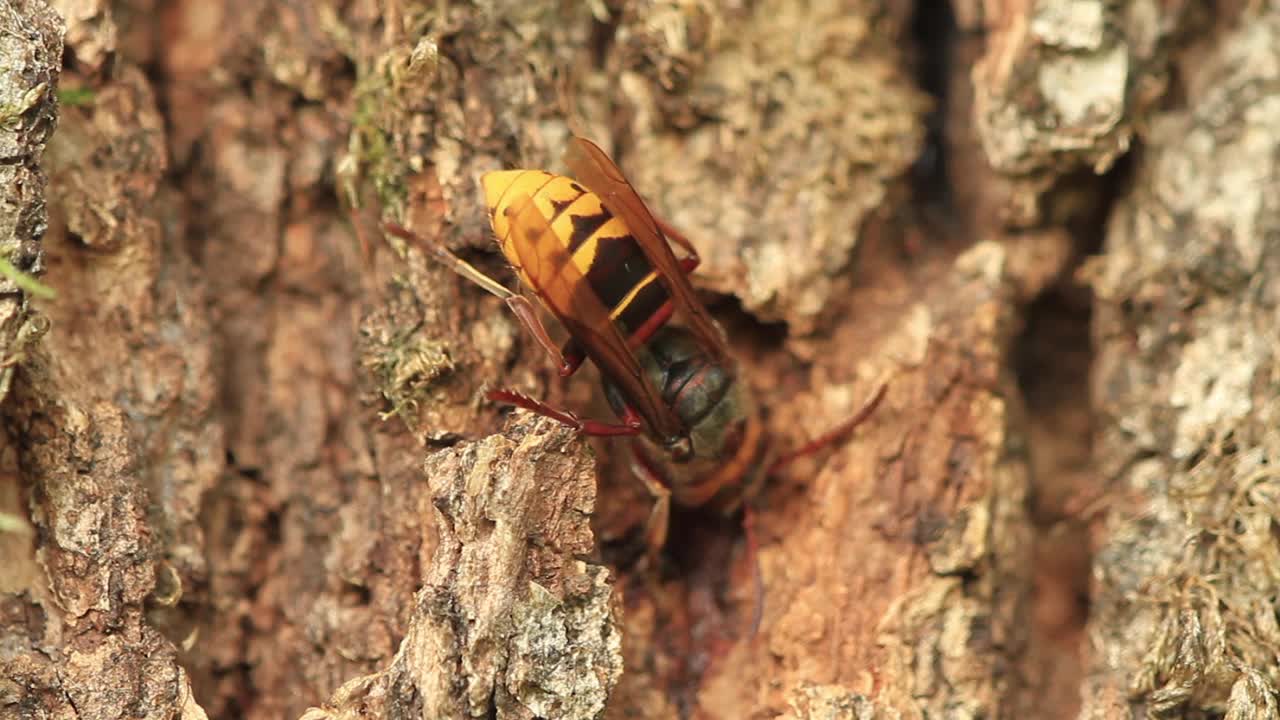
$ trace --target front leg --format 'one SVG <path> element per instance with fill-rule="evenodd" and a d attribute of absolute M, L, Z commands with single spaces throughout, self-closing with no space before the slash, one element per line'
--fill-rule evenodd
<path fill-rule="evenodd" d="M 653 499 L 653 504 L 645 526 L 645 545 L 644 564 L 651 567 L 665 545 L 668 535 L 671 511 L 671 493 L 665 481 L 641 454 L 641 450 L 633 444 L 631 468 Z"/>
<path fill-rule="evenodd" d="M 491 400 L 516 406 L 557 421 L 574 429 L 583 435 L 603 437 L 626 436 L 640 435 L 643 431 L 642 419 L 634 410 L 628 407 L 620 423 L 578 418 L 573 412 L 557 408 L 512 390 L 497 389 L 489 391 L 486 395 Z"/>
<path fill-rule="evenodd" d="M 571 375 L 581 363 L 581 359 L 572 358 L 567 359 L 551 339 L 532 302 L 523 296 L 514 292 L 454 254 L 437 242 L 433 242 L 394 222 L 386 222 L 383 226 L 385 231 L 415 245 L 429 253 L 444 265 L 488 292 L 502 299 L 521 323 L 553 360 L 562 376 Z"/>

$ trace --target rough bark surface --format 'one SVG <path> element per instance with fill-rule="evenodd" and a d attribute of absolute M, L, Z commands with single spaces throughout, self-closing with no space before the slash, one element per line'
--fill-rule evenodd
<path fill-rule="evenodd" d="M 417 512 L 434 515 L 440 536 L 427 578 L 416 595 L 404 640 L 387 670 L 351 680 L 338 689 L 326 706 L 304 714 L 310 720 L 408 715 L 426 717 L 591 718 L 599 715 L 622 670 L 621 641 L 607 568 L 580 560 L 594 549 L 590 523 L 595 491 L 594 458 L 569 429 L 546 419 L 430 456 L 426 464 L 431 496 Z"/>
<path fill-rule="evenodd" d="M 1280 206 L 1273 191 L 1280 178 L 1280 136 L 1275 119 L 1280 111 L 1280 10 L 1260 8 L 1215 29 L 1183 71 L 1185 105 L 1150 119 L 1149 149 L 1136 164 L 1131 185 L 1114 210 L 1103 255 L 1093 267 L 1093 285 L 1099 298 L 1095 335 L 1098 352 L 1093 396 L 1104 419 L 1096 460 L 1118 489 L 1107 523 L 1108 539 L 1095 561 L 1095 606 L 1089 629 L 1091 660 L 1083 697 L 1085 717 L 1131 717 L 1135 710 L 1161 716 L 1278 717 L 1280 627 L 1275 615 L 1280 557 L 1275 531 L 1280 515 L 1280 478 L 1274 469 L 1280 456 L 1277 343 Z"/>
<path fill-rule="evenodd" d="M 27 349 L 43 333 L 47 325 L 32 313 L 27 295 L 15 281 L 14 271 L 35 274 L 44 270 L 40 240 L 46 229 L 45 174 L 39 161 L 58 120 L 55 92 L 61 63 L 63 24 L 56 12 L 39 0 L 6 4 L 0 11 L 0 109 L 0 181 L 7 190 L 0 208 L 0 258 L 12 269 L 0 279 L 0 400 L 9 394 L 15 368 Z"/>
<path fill-rule="evenodd" d="M 214 394 L 209 371 L 209 329 L 200 316 L 181 312 L 180 305 L 204 300 L 188 259 L 174 248 L 157 216 L 164 204 L 154 202 L 166 155 L 152 93 L 139 72 L 127 71 L 99 88 L 92 110 L 65 107 L 44 161 L 55 187 L 45 282 L 58 289 L 57 299 L 41 305 L 42 318 L 59 328 L 30 350 L 5 407 L 10 443 L 5 455 L 7 482 L 17 481 L 34 534 L 5 537 L 3 688 L 0 707 L 21 717 L 204 717 L 174 644 L 149 612 L 178 603 L 188 578 L 206 566 L 198 528 L 199 495 L 221 466 L 221 430 L 209 417 Z M 42 91 L 52 99 L 61 53 L 62 22 L 52 10 L 35 2 L 7 7 L 5 38 L 41 49 L 47 66 Z M 30 244 L 45 230 L 38 172 L 10 187 L 26 191 L 30 218 L 15 229 Z M 25 115 L 45 125 L 38 142 L 51 131 L 54 117 L 38 93 Z M 26 148 L 32 159 L 39 157 L 39 145 Z"/>
<path fill-rule="evenodd" d="M 0 0 L 0 420 L 0 718 L 571 718 L 1278 717 L 1276 399 L 1280 10 L 1274 3 L 1131 0 L 480 1 Z M 786 468 L 753 504 L 753 555 L 741 519 L 677 512 L 667 550 L 651 565 L 636 560 L 650 499 L 628 471 L 622 442 L 585 442 L 557 424 L 485 403 L 482 389 L 499 384 L 595 415 L 604 412 L 592 371 L 564 382 L 497 301 L 377 227 L 393 218 L 505 281 L 475 181 L 487 169 L 553 168 L 573 127 L 614 154 L 656 211 L 691 236 L 705 260 L 694 281 L 727 333 L 778 447 L 795 447 L 848 417 L 885 381 L 886 400 L 849 441 Z"/>

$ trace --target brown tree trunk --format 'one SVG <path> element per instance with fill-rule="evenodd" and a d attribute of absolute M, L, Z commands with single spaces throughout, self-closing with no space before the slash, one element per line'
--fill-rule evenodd
<path fill-rule="evenodd" d="M 1280 8 L 1269 2 L 753 0 L 593 0 L 589 2 L 0 0 L 1 207 L 0 362 L 0 717 L 163 718 L 567 718 L 1280 717 L 1277 385 L 1277 238 L 1280 234 Z M 636 559 L 650 500 L 627 466 L 624 441 L 587 442 L 559 424 L 484 402 L 483 388 L 502 385 L 595 415 L 605 412 L 592 370 L 564 382 L 499 301 L 378 228 L 392 218 L 510 281 L 492 246 L 477 176 L 504 166 L 556 169 L 572 124 L 607 148 L 656 210 L 691 237 L 704 258 L 694 282 L 725 329 L 777 446 L 794 448 L 848 417 L 885 381 L 887 398 L 849 441 L 787 467 L 754 502 L 754 555 L 740 519 L 682 510 L 655 566 Z"/>

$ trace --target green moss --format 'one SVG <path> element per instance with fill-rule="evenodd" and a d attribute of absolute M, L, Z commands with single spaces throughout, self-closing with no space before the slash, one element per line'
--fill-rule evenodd
<path fill-rule="evenodd" d="M 21 517 L 0 511 L 0 533 L 31 534 L 32 528 Z"/>
<path fill-rule="evenodd" d="M 46 316 L 26 310 L 27 314 L 14 336 L 0 357 L 0 399 L 7 397 L 13 379 L 15 368 L 27 359 L 28 351 L 40 341 L 50 328 L 50 321 Z"/>
<path fill-rule="evenodd" d="M 32 276 L 17 269 L 5 258 L 0 255 L 0 274 L 11 281 L 21 289 L 33 296 L 45 299 L 51 299 L 56 298 L 56 291 L 41 283 Z"/>
<path fill-rule="evenodd" d="M 26 90 L 16 103 L 0 105 L 0 127 L 13 128 L 21 124 L 24 115 L 45 101 L 48 85 L 47 83 L 42 82 Z"/>
<path fill-rule="evenodd" d="M 391 149 L 393 139 L 388 130 L 387 105 L 390 99 L 383 87 L 357 88 L 357 99 L 349 148 L 361 176 L 371 184 L 377 200 L 384 209 L 400 209 L 408 195 L 404 181 L 405 162 L 393 156 Z"/>
<path fill-rule="evenodd" d="M 438 379 L 452 372 L 455 366 L 446 343 L 423 337 L 416 329 L 384 347 L 382 352 L 374 357 L 371 369 L 377 378 L 381 393 L 390 405 L 390 409 L 384 413 L 384 417 L 398 416 L 412 425 L 413 416 L 421 400 Z"/>
<path fill-rule="evenodd" d="M 67 88 L 59 88 L 57 92 L 57 97 L 60 104 L 67 106 L 86 106 L 92 104 L 96 98 L 96 94 L 94 90 L 86 87 L 71 87 Z"/>
<path fill-rule="evenodd" d="M 455 370 L 456 364 L 450 352 L 450 343 L 431 335 L 424 324 L 422 307 L 410 282 L 403 278 L 395 278 L 385 301 L 362 322 L 362 363 L 374 380 L 378 391 L 388 403 L 389 409 L 383 413 L 384 418 L 398 416 L 412 429 L 415 425 L 417 411 L 421 403 L 427 400 L 444 378 Z"/>
<path fill-rule="evenodd" d="M 423 37 L 413 46 L 397 46 L 359 70 L 359 76 L 353 92 L 354 106 L 346 156 L 340 164 L 340 180 L 342 193 L 353 206 L 360 206 L 365 190 L 372 190 L 373 198 L 385 212 L 395 215 L 401 212 L 408 194 L 405 180 L 421 150 L 414 136 L 422 131 L 416 127 L 423 111 L 424 88 L 430 88 L 438 68 L 437 46 L 431 38 Z"/>

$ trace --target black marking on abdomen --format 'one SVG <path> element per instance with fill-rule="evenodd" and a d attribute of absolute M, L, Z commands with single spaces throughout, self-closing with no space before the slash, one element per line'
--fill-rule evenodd
<path fill-rule="evenodd" d="M 570 199 L 556 200 L 558 199 L 548 198 L 554 212 L 548 222 L 553 222 L 571 206 L 581 196 L 576 196 Z"/>
<path fill-rule="evenodd" d="M 667 302 L 669 296 L 664 286 L 655 279 L 639 291 L 616 318 L 616 322 L 622 325 L 624 334 L 629 336 L 636 331 Z M 616 305 L 610 309 L 616 309 Z"/>
<path fill-rule="evenodd" d="M 651 268 L 634 238 L 629 235 L 618 237 L 600 237 L 596 239 L 596 253 L 587 275 L 587 280 L 606 308 L 613 309 L 638 285 L 649 275 Z"/>
<path fill-rule="evenodd" d="M 612 214 L 602 206 L 602 212 L 584 215 L 569 214 L 573 227 L 568 244 L 569 253 L 573 253 L 612 218 Z"/>

